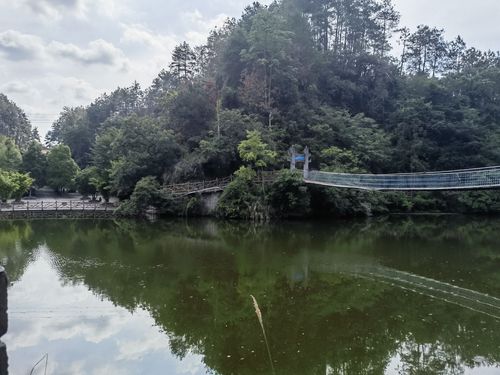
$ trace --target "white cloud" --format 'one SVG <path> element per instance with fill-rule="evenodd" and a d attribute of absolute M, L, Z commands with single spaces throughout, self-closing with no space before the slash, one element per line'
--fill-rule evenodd
<path fill-rule="evenodd" d="M 99 64 L 116 66 L 117 65 L 123 66 L 126 62 L 126 61 L 123 51 L 113 45 L 113 44 L 101 39 L 99 39 L 89 43 L 87 48 L 82 48 L 76 45 L 70 43 L 66 44 L 55 41 L 51 42 L 47 49 L 55 56 L 66 58 L 85 65 Z"/>
<path fill-rule="evenodd" d="M 146 26 L 139 24 L 131 24 L 133 25 L 122 24 L 123 34 L 121 38 L 121 42 L 123 43 L 142 44 L 157 50 L 165 50 L 172 51 L 178 41 L 174 35 L 166 35 L 155 33 L 147 28 Z"/>
<path fill-rule="evenodd" d="M 119 353 L 116 359 L 120 361 L 131 360 L 138 360 L 148 354 L 156 352 L 170 352 L 170 343 L 166 335 L 156 334 L 145 338 L 143 337 L 133 340 L 119 340 L 117 344 Z"/>
<path fill-rule="evenodd" d="M 52 22 L 55 20 L 60 20 L 64 17 L 72 16 L 77 18 L 84 19 L 88 18 L 91 13 L 97 13 L 101 16 L 116 17 L 121 14 L 127 9 L 123 1 L 113 0 L 22 0 L 21 3 L 24 7 L 28 8 L 32 13 L 46 21 Z"/>
<path fill-rule="evenodd" d="M 23 60 L 30 60 L 40 56 L 43 52 L 43 40 L 35 35 L 24 34 L 15 30 L 8 30 L 0 33 L 0 53 L 7 59 L 16 61 Z"/>
<path fill-rule="evenodd" d="M 72 96 L 75 101 L 90 101 L 97 93 L 95 89 L 86 81 L 75 77 L 63 77 L 59 86 L 59 92 L 68 93 Z"/>
<path fill-rule="evenodd" d="M 229 16 L 223 13 L 219 14 L 212 18 L 205 18 L 199 10 L 195 10 L 191 12 L 186 12 L 182 13 L 181 18 L 189 31 L 185 35 L 188 42 L 194 45 L 197 45 L 205 43 L 208 36 L 209 32 L 217 26 L 223 25 L 226 20 Z"/>
<path fill-rule="evenodd" d="M 24 0 L 22 3 L 38 16 L 45 17 L 48 19 L 61 18 L 65 14 L 71 13 L 79 16 L 83 16 L 86 11 L 86 2 L 82 0 Z"/>
<path fill-rule="evenodd" d="M 55 58 L 65 58 L 84 65 L 91 65 L 95 64 L 102 65 L 115 66 L 121 68 L 127 65 L 127 60 L 123 51 L 115 46 L 111 43 L 102 39 L 90 41 L 86 47 L 81 47 L 72 43 L 62 43 L 58 41 L 52 41 L 48 44 L 41 38 L 35 35 L 25 34 L 15 30 L 9 30 L 0 33 L 0 54 L 4 56 L 7 60 L 15 61 L 30 60 L 43 60 L 50 57 Z"/>
<path fill-rule="evenodd" d="M 34 89 L 24 82 L 18 81 L 11 81 L 0 87 L 0 91 L 5 92 L 9 94 L 25 94 L 32 93 Z"/>
<path fill-rule="evenodd" d="M 39 128 L 43 136 L 49 129 L 51 125 L 57 118 L 61 109 L 65 106 L 77 106 L 90 103 L 95 98 L 102 92 L 102 88 L 96 88 L 87 80 L 79 77 L 71 76 L 63 76 L 58 74 L 48 73 L 39 77 L 33 77 L 23 80 L 9 81 L 0 87 L 0 92 L 6 93 L 8 97 L 18 103 L 23 103 L 22 108 L 27 114 L 33 125 Z"/>

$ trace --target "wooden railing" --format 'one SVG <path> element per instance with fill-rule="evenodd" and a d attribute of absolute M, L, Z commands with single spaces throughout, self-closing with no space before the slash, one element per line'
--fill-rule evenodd
<path fill-rule="evenodd" d="M 82 211 L 86 212 L 95 211 L 113 211 L 116 209 L 116 205 L 109 203 L 78 201 L 23 201 L 21 202 L 15 202 L 7 204 L 0 204 L 0 212 L 27 212 L 34 211 L 32 212 L 66 211 Z"/>
<path fill-rule="evenodd" d="M 223 191 L 235 177 L 231 176 L 224 178 L 205 181 L 181 183 L 179 184 L 171 184 L 164 187 L 167 191 L 175 196 L 180 196 L 201 193 L 209 193 Z M 276 179 L 280 171 L 271 171 L 269 172 L 260 172 L 254 180 L 253 183 L 273 183 Z"/>
<path fill-rule="evenodd" d="M 187 195 L 196 193 L 207 192 L 214 192 L 224 190 L 229 184 L 233 179 L 233 177 L 228 177 L 226 178 L 218 179 L 207 181 L 194 182 L 190 182 L 178 184 L 174 184 L 165 186 L 165 189 L 170 193 L 174 195 Z"/>

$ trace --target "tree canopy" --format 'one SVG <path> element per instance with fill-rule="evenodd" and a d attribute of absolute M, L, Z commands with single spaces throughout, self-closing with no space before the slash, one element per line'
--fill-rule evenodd
<path fill-rule="evenodd" d="M 15 144 L 22 149 L 26 148 L 35 135 L 32 131 L 31 124 L 24 111 L 20 108 L 12 101 L 7 98 L 4 94 L 0 93 L 0 136 L 4 136 L 12 139 Z"/>
<path fill-rule="evenodd" d="M 79 170 L 78 166 L 71 157 L 71 151 L 69 147 L 65 145 L 59 145 L 52 148 L 47 157 L 47 184 L 57 191 L 60 192 L 70 189 L 74 186 L 77 175 Z"/>

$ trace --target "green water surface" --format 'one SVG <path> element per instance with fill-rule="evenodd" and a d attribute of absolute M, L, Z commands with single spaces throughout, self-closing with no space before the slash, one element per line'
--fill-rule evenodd
<path fill-rule="evenodd" d="M 28 374 L 39 359 L 48 354 L 47 374 L 450 374 L 500 374 L 500 220 L 489 218 L 477 219 L 441 216 L 437 217 L 374 219 L 368 221 L 287 223 L 259 226 L 243 223 L 224 223 L 212 221 L 75 221 L 69 220 L 0 222 L 0 260 L 5 265 L 12 284 L 9 290 L 9 332 L 2 340 L 7 344 L 10 374 Z M 269 345 L 270 358 L 250 295 L 258 300 Z M 34 374 L 44 374 L 43 364 L 35 368 Z"/>

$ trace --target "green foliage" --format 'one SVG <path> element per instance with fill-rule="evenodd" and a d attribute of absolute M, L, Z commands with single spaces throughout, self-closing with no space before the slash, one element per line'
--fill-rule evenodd
<path fill-rule="evenodd" d="M 338 148 L 338 147 L 333 146 L 326 149 L 321 152 L 321 157 L 323 161 L 326 165 L 322 170 L 327 170 L 332 172 L 347 173 L 360 173 L 361 171 L 359 167 L 360 161 L 352 151 Z"/>
<path fill-rule="evenodd" d="M 131 217 L 144 216 L 147 210 L 150 206 L 155 208 L 159 214 L 164 214 L 171 213 L 175 209 L 173 199 L 170 195 L 163 190 L 160 184 L 154 176 L 148 176 L 141 179 L 136 185 L 130 199 L 123 202 L 117 210 L 118 215 Z"/>
<path fill-rule="evenodd" d="M 10 178 L 14 185 L 15 189 L 12 193 L 12 197 L 17 201 L 20 201 L 21 199 L 29 190 L 32 187 L 34 180 L 29 174 L 20 173 L 16 172 L 10 172 Z"/>
<path fill-rule="evenodd" d="M 0 136 L 10 138 L 19 148 L 24 150 L 33 139 L 33 135 L 31 125 L 25 113 L 15 103 L 11 101 L 4 95 L 0 93 Z"/>
<path fill-rule="evenodd" d="M 73 188 L 79 171 L 79 167 L 71 157 L 71 151 L 69 147 L 65 145 L 58 145 L 51 149 L 47 157 L 47 184 L 57 191 L 60 192 Z"/>
<path fill-rule="evenodd" d="M 4 202 L 11 198 L 13 194 L 17 188 L 17 186 L 13 180 L 11 179 L 10 172 L 0 170 L 0 199 Z"/>
<path fill-rule="evenodd" d="M 155 177 L 149 176 L 141 179 L 136 185 L 130 199 L 122 203 L 116 212 L 124 216 L 138 216 L 145 213 L 147 208 L 157 203 L 160 189 L 160 185 Z"/>
<path fill-rule="evenodd" d="M 246 183 L 250 183 L 257 177 L 257 173 L 252 168 L 244 166 L 242 166 L 235 172 L 235 176 L 239 179 L 246 181 L 248 182 Z"/>
<path fill-rule="evenodd" d="M 4 202 L 13 197 L 16 200 L 20 200 L 25 193 L 29 190 L 33 183 L 33 179 L 29 175 L 21 173 L 15 172 L 10 171 L 0 170 L 0 199 Z"/>
<path fill-rule="evenodd" d="M 261 134 L 258 130 L 251 131 L 247 131 L 247 138 L 239 144 L 238 149 L 239 154 L 242 160 L 253 168 L 256 169 L 264 169 L 274 162 L 277 156 L 276 152 L 270 150 L 267 144 L 262 141 Z"/>
<path fill-rule="evenodd" d="M 496 213 L 500 212 L 500 194 L 497 192 L 492 192 L 479 191 L 475 192 L 469 192 L 458 194 L 457 199 L 457 205 L 462 212 L 483 213 Z"/>
<path fill-rule="evenodd" d="M 308 190 L 303 181 L 302 175 L 296 171 L 295 172 L 284 170 L 286 171 L 281 172 L 278 178 L 272 185 L 269 191 L 268 196 L 269 205 L 272 207 L 273 212 L 273 216 L 284 218 L 302 217 L 307 216 L 310 212 L 310 198 Z"/>
<path fill-rule="evenodd" d="M 218 216 L 233 219 L 247 219 L 257 221 L 263 221 L 268 220 L 272 217 L 285 218 L 295 218 L 309 215 L 310 205 L 310 196 L 301 176 L 299 172 L 284 171 L 278 176 L 277 180 L 273 183 L 268 191 L 259 188 L 256 183 L 257 174 L 253 169 L 243 166 L 235 174 L 236 178 L 231 182 L 224 192 L 220 199 L 217 209 Z"/>
<path fill-rule="evenodd" d="M 248 179 L 248 176 L 239 176 L 234 179 L 224 191 L 219 201 L 217 208 L 217 216 L 230 219 L 240 219 L 259 220 L 266 216 L 268 209 L 265 204 L 259 191 Z"/>
<path fill-rule="evenodd" d="M 22 161 L 21 152 L 12 139 L 0 135 L 0 169 L 11 171 L 19 169 L 21 165 Z"/>
<path fill-rule="evenodd" d="M 219 121 L 215 124 L 215 128 L 210 136 L 200 142 L 200 153 L 203 158 L 201 165 L 205 175 L 208 177 L 224 177 L 232 174 L 241 165 L 241 160 L 238 151 L 238 146 L 246 137 L 247 130 L 257 130 L 262 128 L 262 124 L 255 118 L 244 114 L 239 110 L 223 110 L 219 116 Z"/>
<path fill-rule="evenodd" d="M 43 146 L 38 142 L 32 142 L 22 156 L 22 171 L 30 174 L 30 176 L 34 178 L 34 182 L 35 186 L 40 187 L 44 187 L 46 183 L 47 163 L 47 158 L 43 151 Z"/>
<path fill-rule="evenodd" d="M 99 174 L 98 173 L 97 168 L 93 167 L 89 167 L 79 172 L 75 180 L 75 185 L 78 192 L 85 196 L 91 195 L 95 200 L 96 195 L 99 190 L 100 186 Z"/>
<path fill-rule="evenodd" d="M 344 189 L 315 187 L 309 187 L 311 194 L 311 205 L 313 213 L 317 216 L 326 217 L 358 217 L 371 216 L 377 214 L 387 213 L 387 208 L 389 204 L 388 197 L 384 193 L 360 191 Z"/>
<path fill-rule="evenodd" d="M 111 130 L 115 138 L 109 135 L 99 141 L 100 147 L 94 150 L 94 160 L 104 167 L 110 163 L 108 169 L 112 190 L 120 197 L 125 198 L 131 195 L 137 182 L 142 178 L 148 176 L 154 176 L 158 179 L 162 179 L 167 174 L 172 171 L 180 156 L 180 148 L 175 142 L 171 132 L 161 128 L 157 121 L 147 118 L 133 116 L 125 119 L 118 119 L 114 125 L 118 130 Z M 111 140 L 111 151 L 100 146 L 108 144 Z"/>
<path fill-rule="evenodd" d="M 179 136 L 181 142 L 185 142 L 190 149 L 195 148 L 203 137 L 207 135 L 210 124 L 215 117 L 215 106 L 212 92 L 207 92 L 206 88 L 199 83 L 194 84 L 185 85 L 180 88 L 173 94 L 166 96 L 164 105 L 167 112 L 165 115 L 168 119 L 170 126 Z"/>
<path fill-rule="evenodd" d="M 112 145 L 118 134 L 118 130 L 116 128 L 112 128 L 97 137 L 92 150 L 92 155 L 91 157 L 93 166 L 96 168 L 96 176 L 94 178 L 93 182 L 99 192 L 107 202 L 108 201 L 112 190 L 110 173 L 111 171 L 113 156 L 113 152 Z"/>
<path fill-rule="evenodd" d="M 191 79 L 195 72 L 196 62 L 196 56 L 194 52 L 188 43 L 184 42 L 179 45 L 175 47 L 172 56 L 172 61 L 170 65 L 170 69 L 172 74 L 177 78 L 183 80 L 187 80 Z"/>

